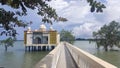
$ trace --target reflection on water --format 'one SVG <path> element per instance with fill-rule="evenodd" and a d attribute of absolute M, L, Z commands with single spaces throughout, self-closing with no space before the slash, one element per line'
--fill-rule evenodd
<path fill-rule="evenodd" d="M 110 63 L 120 68 L 120 51 L 111 51 L 105 52 L 102 48 L 99 50 L 96 49 L 96 44 L 94 42 L 90 44 L 89 41 L 75 41 L 74 45 L 92 54 Z"/>
<path fill-rule="evenodd" d="M 16 45 L 13 47 L 8 48 L 8 51 L 6 52 L 4 51 L 4 47 L 0 46 L 0 66 L 6 68 L 33 68 L 34 65 L 39 61 L 47 54 L 50 52 L 42 52 L 44 51 L 38 52 L 25 52 L 24 47 L 23 41 L 18 41 L 14 44 Z"/>

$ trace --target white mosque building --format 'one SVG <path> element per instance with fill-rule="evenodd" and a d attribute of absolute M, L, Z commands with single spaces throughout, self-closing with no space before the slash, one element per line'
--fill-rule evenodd
<path fill-rule="evenodd" d="M 39 49 L 37 50 L 45 49 L 50 47 L 54 48 L 60 41 L 60 36 L 58 32 L 51 27 L 50 26 L 49 30 L 47 30 L 45 25 L 43 24 L 41 24 L 39 29 L 35 30 L 32 30 L 29 26 L 28 28 L 25 32 L 24 30 L 24 43 L 27 50 L 27 46 L 28 47 L 30 51 L 31 47 L 33 51 L 34 50 Z"/>

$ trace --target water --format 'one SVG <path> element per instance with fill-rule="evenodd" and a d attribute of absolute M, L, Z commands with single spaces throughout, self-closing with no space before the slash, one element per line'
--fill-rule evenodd
<path fill-rule="evenodd" d="M 96 46 L 95 42 L 94 42 L 90 44 L 89 41 L 75 41 L 74 45 L 82 49 L 83 50 L 84 50 L 102 59 L 118 67 L 119 68 L 120 68 L 120 51 L 111 51 L 105 52 L 102 47 L 99 51 L 98 49 L 97 51 Z"/>
<path fill-rule="evenodd" d="M 42 59 L 45 55 L 49 53 L 50 52 L 25 52 L 24 48 L 24 44 L 23 41 L 18 41 L 13 44 L 16 46 L 12 47 L 9 47 L 7 52 L 4 51 L 4 47 L 2 46 L 0 46 L 0 66 L 7 68 L 33 68 L 36 63 Z M 114 65 L 120 68 L 120 51 L 116 52 L 118 51 L 111 51 L 105 52 L 102 48 L 99 50 L 98 51 L 95 47 L 95 43 L 94 42 L 90 44 L 89 45 L 89 41 L 75 41 L 74 45 L 94 55 Z"/>
<path fill-rule="evenodd" d="M 36 63 L 42 59 L 45 55 L 49 53 L 50 52 L 42 52 L 44 51 L 38 52 L 25 52 L 24 48 L 24 44 L 23 41 L 17 41 L 16 43 L 15 41 L 14 47 L 9 47 L 7 52 L 4 51 L 4 47 L 2 46 L 0 46 L 0 66 L 6 68 L 33 68 Z"/>

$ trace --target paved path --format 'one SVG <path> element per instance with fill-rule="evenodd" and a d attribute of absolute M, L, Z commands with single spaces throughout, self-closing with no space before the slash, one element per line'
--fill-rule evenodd
<path fill-rule="evenodd" d="M 62 43 L 60 44 L 52 51 L 45 57 L 37 64 L 36 64 L 35 68 L 116 68 L 118 68 L 114 66 L 96 57 L 82 50 L 70 45 L 69 44 L 65 45 L 67 43 Z M 74 60 L 73 57 L 74 56 L 77 62 L 77 58 L 78 60 L 79 61 L 80 61 L 79 65 L 81 66 L 79 67 L 78 66 Z M 72 53 L 69 51 L 71 51 L 75 54 L 70 54 Z M 77 55 L 79 58 L 76 57 Z M 81 60 L 82 58 L 82 62 Z"/>
<path fill-rule="evenodd" d="M 64 50 L 61 50 L 61 52 L 60 57 L 58 61 L 57 66 L 56 68 L 78 68 L 71 55 L 69 51 L 65 45 L 64 44 L 63 48 L 60 48 Z"/>

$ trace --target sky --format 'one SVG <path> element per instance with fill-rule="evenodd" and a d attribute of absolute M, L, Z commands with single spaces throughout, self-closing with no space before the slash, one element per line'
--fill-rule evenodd
<path fill-rule="evenodd" d="M 53 1 L 49 2 L 49 5 L 55 9 L 56 9 L 57 14 L 60 16 L 67 18 L 69 20 L 66 22 L 54 22 L 52 26 L 55 30 L 61 31 L 63 29 L 68 30 L 72 30 L 73 35 L 77 38 L 79 37 L 80 38 L 92 38 L 92 32 L 95 31 L 99 30 L 101 26 L 102 27 L 105 24 L 107 24 L 114 20 L 118 22 L 120 22 L 120 0 L 98 0 L 96 1 L 100 1 L 105 4 L 106 8 L 107 9 L 104 9 L 103 13 L 97 13 L 95 12 L 91 13 L 90 11 L 90 7 L 86 0 L 51 0 Z M 28 9 L 28 15 L 24 17 L 20 18 L 21 19 L 25 21 L 33 21 L 33 24 L 29 26 L 34 30 L 35 29 L 39 29 L 39 27 L 42 23 L 41 21 L 41 17 L 36 14 L 37 12 L 37 10 L 32 10 Z M 22 41 L 24 33 L 23 35 L 24 30 L 28 29 L 27 28 L 23 29 L 24 28 L 16 28 L 18 33 L 20 34 L 16 36 L 20 41 L 21 39 Z M 49 30 L 49 28 L 50 24 L 45 24 Z M 7 6 L 8 7 L 4 6 L 2 7 L 6 7 L 9 10 L 13 10 Z M 1 38 L 3 38 L 2 36 Z"/>

